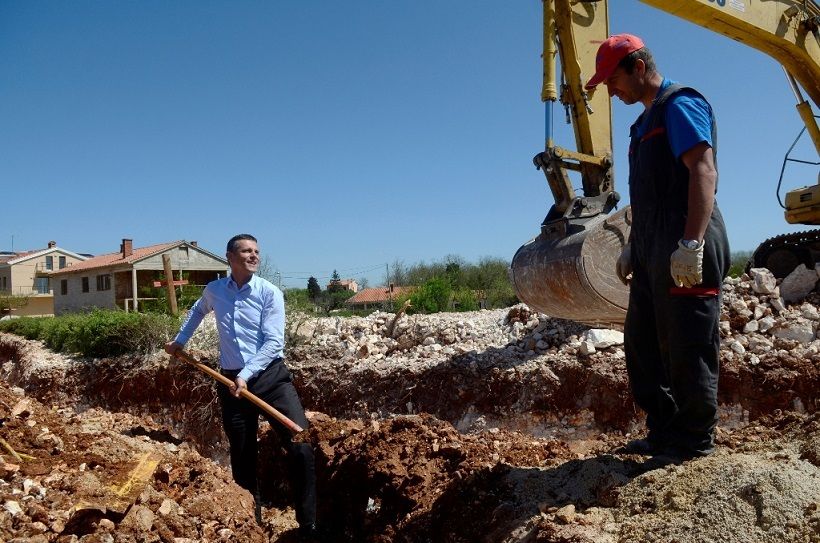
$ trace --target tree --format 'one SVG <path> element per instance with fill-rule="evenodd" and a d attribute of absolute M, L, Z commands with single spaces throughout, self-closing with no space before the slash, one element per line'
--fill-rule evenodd
<path fill-rule="evenodd" d="M 307 290 L 309 294 L 309 298 L 315 302 L 320 296 L 322 291 L 317 279 L 311 275 L 308 280 L 307 286 Z"/>
<path fill-rule="evenodd" d="M 389 273 L 385 276 L 386 285 L 393 284 L 397 286 L 402 286 L 410 284 L 408 281 L 407 273 L 407 269 L 403 261 L 399 260 L 395 260 L 391 266 L 389 266 Z"/>
<path fill-rule="evenodd" d="M 364 277 L 360 277 L 357 281 L 357 283 L 360 289 L 364 289 L 368 287 L 369 283 L 368 279 Z"/>
<path fill-rule="evenodd" d="M 343 288 L 341 284 L 341 280 L 338 273 L 334 268 L 329 285 L 327 290 L 330 292 L 338 292 L 346 289 Z"/>
<path fill-rule="evenodd" d="M 267 255 L 263 255 L 259 262 L 257 270 L 256 275 L 273 283 L 276 283 L 276 279 L 278 278 L 278 271 L 275 270 L 275 267 L 272 261 Z"/>
<path fill-rule="evenodd" d="M 345 306 L 345 301 L 354 295 L 352 291 L 343 288 L 334 291 L 328 288 L 320 297 L 317 303 L 324 311 L 328 316 L 334 310 L 342 308 Z"/>

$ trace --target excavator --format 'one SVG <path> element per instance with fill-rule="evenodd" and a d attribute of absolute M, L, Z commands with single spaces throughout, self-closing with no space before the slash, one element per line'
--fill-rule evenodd
<path fill-rule="evenodd" d="M 616 277 L 615 263 L 630 234 L 631 207 L 617 209 L 620 196 L 615 190 L 613 173 L 611 103 L 605 85 L 589 93 L 583 86 L 595 71 L 595 58 L 598 47 L 609 35 L 609 0 L 543 0 L 543 56 L 544 74 L 541 98 L 546 104 L 546 126 L 545 149 L 533 158 L 534 165 L 544 173 L 554 200 L 537 236 L 519 248 L 511 262 L 510 273 L 518 298 L 537 310 L 554 317 L 573 320 L 595 326 L 621 327 L 625 319 L 629 291 Z M 811 105 L 803 96 L 804 91 L 815 106 L 820 105 L 820 8 L 814 0 L 640 0 L 649 5 L 761 51 L 780 62 L 797 103 L 796 109 L 803 123 L 816 151 L 820 154 L 820 132 Z M 748 267 L 765 267 L 782 278 L 802 262 L 811 268 L 820 258 L 820 229 L 772 237 L 755 249 Z M 785 195 L 785 219 L 790 224 L 820 225 L 820 178 L 817 184 L 790 191 Z M 563 105 L 574 132 L 576 150 L 555 146 L 552 130 L 552 104 L 558 101 Z M 576 194 L 570 175 L 581 179 L 583 195 Z M 784 168 L 790 159 L 791 148 L 784 159 Z"/>

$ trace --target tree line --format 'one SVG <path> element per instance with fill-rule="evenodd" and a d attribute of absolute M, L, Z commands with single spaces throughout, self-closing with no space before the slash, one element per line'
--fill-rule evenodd
<path fill-rule="evenodd" d="M 508 307 L 518 302 L 507 272 L 508 262 L 499 258 L 485 257 L 473 264 L 456 255 L 448 255 L 441 260 L 430 263 L 420 262 L 409 265 L 398 259 L 389 267 L 385 277 L 384 288 L 390 285 L 413 288 L 412 292 L 398 297 L 380 309 L 393 310 L 402 305 L 407 299 L 411 302 L 407 312 L 433 313 L 443 311 L 467 311 L 488 308 Z M 335 270 L 327 288 L 323 290 L 316 277 L 310 277 L 304 289 L 287 289 L 285 293 L 289 305 L 298 309 L 317 308 L 328 314 L 347 308 L 345 301 L 355 294 L 342 286 L 339 274 Z M 357 280 L 361 287 L 366 287 L 366 280 Z"/>

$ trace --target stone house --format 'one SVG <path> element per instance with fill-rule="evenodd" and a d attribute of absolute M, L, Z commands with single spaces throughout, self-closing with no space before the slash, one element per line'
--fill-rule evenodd
<path fill-rule="evenodd" d="M 57 246 L 56 241 L 49 241 L 45 249 L 17 252 L 8 251 L 0 253 L 0 293 L 26 298 L 25 305 L 11 310 L 10 314 L 16 316 L 49 316 L 54 314 L 54 290 L 53 275 L 60 270 L 77 263 L 87 260 L 88 255 L 79 254 Z"/>
<path fill-rule="evenodd" d="M 329 290 L 335 285 L 344 290 L 350 291 L 354 293 L 358 292 L 359 286 L 357 282 L 353 279 L 341 279 L 336 282 L 332 281 L 327 284 L 326 288 Z"/>
<path fill-rule="evenodd" d="M 197 242 L 181 240 L 134 249 L 132 239 L 123 239 L 118 252 L 101 255 L 67 267 L 55 273 L 53 277 L 56 282 L 54 308 L 57 315 L 96 308 L 138 310 L 140 303 L 140 291 L 147 287 L 158 287 L 160 277 L 164 275 L 163 255 L 168 253 L 175 280 L 181 280 L 184 275 L 186 284 L 203 286 L 214 279 L 227 276 L 228 264 L 226 260 L 198 246 Z M 154 298 L 142 298 L 143 301 Z"/>

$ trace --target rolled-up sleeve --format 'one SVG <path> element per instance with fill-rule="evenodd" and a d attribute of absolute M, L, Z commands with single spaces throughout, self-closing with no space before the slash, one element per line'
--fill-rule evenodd
<path fill-rule="evenodd" d="M 265 293 L 260 319 L 259 347 L 252 359 L 248 361 L 237 376 L 247 381 L 257 375 L 268 366 L 273 359 L 282 356 L 284 348 L 285 307 L 283 295 L 280 290 L 273 288 Z"/>

